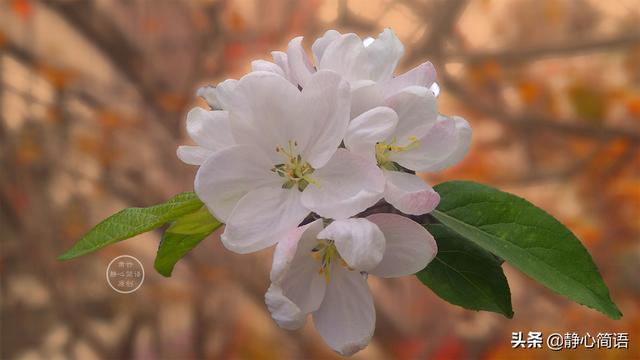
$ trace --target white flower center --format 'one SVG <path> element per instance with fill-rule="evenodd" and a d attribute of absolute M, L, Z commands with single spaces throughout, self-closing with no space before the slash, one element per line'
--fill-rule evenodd
<path fill-rule="evenodd" d="M 303 191 L 309 184 L 317 184 L 317 182 L 309 176 L 315 171 L 296 151 L 297 143 L 296 141 L 289 141 L 286 149 L 280 145 L 276 147 L 275 151 L 285 157 L 285 162 L 276 165 L 271 170 L 271 171 L 284 178 L 282 188 L 286 189 L 290 189 L 295 186 L 299 191 Z"/>
<path fill-rule="evenodd" d="M 338 251 L 333 240 L 321 240 L 319 239 L 317 244 L 312 250 L 311 256 L 316 260 L 320 261 L 320 267 L 317 273 L 324 275 L 327 283 L 329 283 L 331 279 L 331 270 L 332 264 L 337 262 L 348 269 L 352 270 L 344 260 L 343 260 Z"/>
<path fill-rule="evenodd" d="M 389 143 L 384 142 L 380 142 L 376 144 L 375 149 L 376 158 L 378 165 L 382 168 L 389 170 L 397 170 L 395 163 L 389 158 L 392 153 L 398 153 L 408 151 L 416 148 L 420 146 L 420 143 L 415 136 L 412 136 L 407 139 L 411 142 L 404 146 L 396 145 L 397 141 L 395 138 Z"/>

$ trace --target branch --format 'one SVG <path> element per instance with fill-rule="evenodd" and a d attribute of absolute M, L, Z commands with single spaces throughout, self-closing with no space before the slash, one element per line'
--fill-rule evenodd
<path fill-rule="evenodd" d="M 338 16 L 335 23 L 341 27 L 346 27 L 354 29 L 363 32 L 368 33 L 377 30 L 378 25 L 368 21 L 353 13 L 348 7 L 348 0 L 340 0 L 338 3 Z"/>
<path fill-rule="evenodd" d="M 528 62 L 539 58 L 558 57 L 565 55 L 570 55 L 588 52 L 612 50 L 619 48 L 625 48 L 634 44 L 640 43 L 640 33 L 631 33 L 606 39 L 582 41 L 573 41 L 569 43 L 548 45 L 526 49 L 508 49 L 492 51 L 478 52 L 456 52 L 445 54 L 444 58 L 447 62 L 452 61 L 461 61 L 469 63 L 476 63 L 494 60 L 503 64 L 524 62 Z"/>
<path fill-rule="evenodd" d="M 59 15 L 77 30 L 108 57 L 108 58 L 123 75 L 133 83 L 143 83 L 143 79 L 135 68 L 136 64 L 141 65 L 142 55 L 134 45 L 107 16 L 104 16 L 97 11 L 92 2 L 74 1 L 76 2 L 44 1 L 42 4 L 48 7 Z M 143 89 L 145 94 L 147 90 Z"/>
<path fill-rule="evenodd" d="M 587 166 L 609 145 L 610 141 L 604 141 L 594 145 L 588 153 L 582 157 L 578 157 L 572 162 L 559 169 L 538 171 L 520 177 L 508 179 L 500 178 L 493 179 L 492 182 L 497 185 L 515 185 L 522 186 L 539 184 L 543 182 L 550 182 L 565 181 L 570 179 L 579 175 L 583 169 Z"/>
<path fill-rule="evenodd" d="M 147 79 L 155 79 L 156 77 L 147 77 L 139 70 L 143 68 L 143 55 L 108 16 L 99 13 L 94 7 L 92 2 L 75 1 L 71 2 L 59 1 L 41 1 L 42 4 L 48 7 L 64 19 L 91 43 L 95 45 L 114 66 L 136 89 L 142 98 L 150 107 L 156 117 L 163 120 L 162 113 L 157 103 L 154 87 Z M 172 130 L 170 124 L 162 124 Z"/>
<path fill-rule="evenodd" d="M 477 111 L 481 112 L 491 117 L 504 125 L 521 128 L 527 128 L 533 131 L 552 131 L 577 136 L 604 140 L 614 138 L 623 138 L 633 143 L 640 143 L 640 132 L 630 129 L 615 127 L 600 126 L 572 120 L 556 120 L 539 115 L 531 115 L 525 114 L 518 116 L 509 114 L 496 107 L 486 104 L 470 94 L 467 90 L 444 71 L 438 75 L 444 87 L 462 103 Z"/>
<path fill-rule="evenodd" d="M 421 45 L 415 48 L 411 53 L 404 61 L 405 64 L 412 64 L 425 54 L 435 57 L 440 56 L 444 44 L 457 23 L 457 19 L 462 13 L 467 4 L 467 0 L 451 0 L 442 2 L 442 7 L 435 10 L 433 9 L 428 13 L 423 13 L 424 22 L 430 22 L 430 28 L 427 34 L 420 41 Z M 425 11 L 427 10 L 423 5 L 415 11 Z"/>

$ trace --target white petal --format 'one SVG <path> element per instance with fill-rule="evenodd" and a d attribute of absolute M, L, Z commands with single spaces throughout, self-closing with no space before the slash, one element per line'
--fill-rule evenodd
<path fill-rule="evenodd" d="M 352 82 L 358 80 L 369 80 L 369 68 L 367 65 L 367 56 L 364 52 L 365 49 L 360 38 L 356 35 L 351 33 L 342 35 L 333 41 L 326 47 L 319 65 L 319 69 L 327 69 L 332 70 L 344 77 L 347 81 Z"/>
<path fill-rule="evenodd" d="M 366 47 L 364 51 L 368 58 L 368 62 L 370 65 L 370 70 L 369 79 L 376 81 L 383 81 L 391 78 L 400 58 L 401 58 L 404 52 L 404 47 L 392 30 L 386 28 L 373 43 Z"/>
<path fill-rule="evenodd" d="M 190 137 L 199 145 L 212 151 L 217 151 L 235 144 L 230 127 L 228 112 L 219 110 L 211 111 L 206 110 L 199 107 L 194 107 L 187 115 L 187 131 Z"/>
<path fill-rule="evenodd" d="M 438 119 L 439 123 L 447 120 L 448 122 L 453 121 L 455 124 L 455 131 L 457 134 L 456 139 L 457 137 L 456 145 L 447 157 L 442 160 L 429 166 L 423 168 L 423 171 L 429 172 L 433 172 L 442 170 L 452 166 L 460 162 L 468 152 L 471 143 L 472 129 L 466 120 L 460 117 L 456 116 L 449 118 L 440 115 Z"/>
<path fill-rule="evenodd" d="M 431 91 L 424 87 L 412 86 L 404 89 L 398 93 L 386 99 L 386 104 L 396 111 L 399 120 L 393 137 L 397 141 L 397 145 L 403 146 L 409 144 L 412 138 L 421 138 L 426 134 L 436 121 L 438 116 L 436 99 Z"/>
<path fill-rule="evenodd" d="M 295 304 L 302 311 L 307 313 L 317 310 L 323 298 L 326 285 L 325 278 L 319 273 L 320 263 L 315 259 L 311 257 L 312 250 L 317 243 L 317 235 L 322 229 L 322 220 L 317 220 L 311 223 L 289 232 L 287 236 L 278 242 L 274 253 L 273 264 L 270 276 L 272 282 L 277 283 L 282 289 L 282 294 Z"/>
<path fill-rule="evenodd" d="M 252 64 L 251 65 L 252 71 L 263 71 L 272 72 L 278 75 L 286 78 L 285 74 L 282 68 L 276 64 L 268 61 L 262 60 L 255 60 L 250 63 Z"/>
<path fill-rule="evenodd" d="M 433 82 L 429 88 L 434 94 L 435 97 L 438 98 L 440 93 L 440 87 L 437 82 Z"/>
<path fill-rule="evenodd" d="M 300 202 L 300 192 L 296 189 L 283 189 L 279 187 L 263 187 L 247 193 L 236 205 L 226 222 L 225 231 L 220 238 L 227 249 L 241 254 L 254 252 L 270 246 L 282 239 L 292 229 L 298 226 L 301 221 L 310 213 Z"/>
<path fill-rule="evenodd" d="M 264 186 L 282 184 L 282 179 L 270 171 L 272 165 L 267 157 L 256 148 L 249 145 L 236 145 L 214 153 L 202 164 L 195 177 L 195 191 L 199 198 L 203 201 L 214 216 L 222 222 L 226 222 L 229 216 L 239 200 L 251 190 Z"/>
<path fill-rule="evenodd" d="M 282 282 L 280 283 L 283 289 L 283 294 L 298 306 L 303 312 L 308 313 L 312 312 L 318 309 L 325 294 L 326 280 L 324 276 L 319 273 L 320 266 L 320 262 L 312 258 L 310 249 L 301 261 L 294 261 L 289 272 Z"/>
<path fill-rule="evenodd" d="M 301 112 L 298 116 L 295 126 L 291 125 L 291 130 L 296 132 L 295 140 L 299 142 L 299 148 L 303 159 L 316 169 L 321 167 L 332 157 L 345 135 L 349 121 L 350 101 L 350 94 L 349 85 L 337 74 L 331 71 L 321 70 L 316 73 L 310 78 L 302 92 L 299 108 Z"/>
<path fill-rule="evenodd" d="M 350 356 L 366 347 L 374 333 L 376 316 L 372 297 L 365 277 L 356 271 L 350 271 L 341 266 L 334 266 L 332 270 L 332 277 L 327 288 L 324 300 L 319 309 L 312 314 L 316 328 L 326 343 L 335 351 L 345 356 Z"/>
<path fill-rule="evenodd" d="M 311 75 L 315 71 L 308 58 L 301 43 L 302 43 L 303 37 L 299 36 L 291 40 L 288 45 L 287 54 L 288 62 L 292 79 L 297 84 L 304 88 Z"/>
<path fill-rule="evenodd" d="M 265 302 L 272 317 L 280 327 L 289 330 L 295 330 L 300 328 L 303 326 L 306 319 L 307 313 L 301 311 L 297 305 L 283 294 L 281 287 L 276 284 L 271 284 L 265 296 Z"/>
<path fill-rule="evenodd" d="M 300 93 L 292 84 L 282 77 L 270 72 L 257 71 L 252 72 L 240 79 L 233 93 L 230 109 L 231 128 L 234 138 L 238 144 L 249 144 L 259 147 L 271 160 L 275 164 L 283 163 L 283 156 L 275 151 L 277 146 L 287 147 L 289 142 L 295 140 L 296 130 L 304 129 L 305 123 L 298 118 L 297 104 Z"/>
<path fill-rule="evenodd" d="M 386 240 L 386 246 L 384 255 L 381 261 L 370 273 L 376 276 L 385 277 L 395 277 L 413 274 L 421 270 L 431 262 L 437 253 L 437 245 L 432 235 L 421 225 L 405 217 L 395 214 L 385 214 L 382 213 L 369 216 L 367 219 L 377 224 L 384 235 Z"/>
<path fill-rule="evenodd" d="M 209 85 L 202 87 L 197 90 L 196 94 L 206 100 L 211 109 L 218 110 L 224 110 L 228 109 L 229 99 L 231 93 L 237 84 L 237 80 L 228 79 L 215 86 Z"/>
<path fill-rule="evenodd" d="M 437 206 L 440 200 L 439 194 L 426 184 L 424 180 L 417 176 L 412 174 L 395 171 L 384 171 L 386 181 L 384 197 L 386 201 L 405 214 L 414 215 L 421 215 L 433 211 Z"/>
<path fill-rule="evenodd" d="M 375 162 L 370 161 L 351 153 L 345 149 L 338 149 L 334 155 L 324 167 L 315 171 L 311 176 L 317 183 L 308 185 L 302 195 L 303 204 L 311 210 L 322 216 L 327 218 L 342 219 L 350 217 L 365 210 L 381 199 L 385 181 L 382 172 Z"/>
<path fill-rule="evenodd" d="M 318 219 L 308 224 L 297 227 L 287 233 L 285 237 L 279 241 L 274 252 L 272 267 L 270 274 L 270 281 L 280 283 L 287 273 L 295 257 L 298 252 L 311 251 L 317 238 L 317 234 L 323 229 L 322 220 Z M 303 237 L 311 239 L 311 241 L 300 241 Z M 309 246 L 308 250 L 305 246 Z"/>
<path fill-rule="evenodd" d="M 177 150 L 177 155 L 180 160 L 187 164 L 194 165 L 201 165 L 207 158 L 213 154 L 213 151 L 207 149 L 200 146 L 179 146 Z"/>
<path fill-rule="evenodd" d="M 282 70 L 284 74 L 286 79 L 293 83 L 293 81 L 291 77 L 289 64 L 288 61 L 287 55 L 285 52 L 279 51 L 272 51 L 271 54 L 275 64 L 279 66 Z"/>
<path fill-rule="evenodd" d="M 328 45 L 335 40 L 340 37 L 341 34 L 336 30 L 330 29 L 324 33 L 322 37 L 318 38 L 312 45 L 312 50 L 314 57 L 316 63 L 319 64 Z"/>
<path fill-rule="evenodd" d="M 394 132 L 398 119 L 396 114 L 391 108 L 385 107 L 377 107 L 361 114 L 350 122 L 344 139 L 344 143 L 347 149 L 353 153 L 361 156 L 373 162 L 376 162 L 375 153 L 375 144 L 384 140 Z"/>
<path fill-rule="evenodd" d="M 370 80 L 361 80 L 357 81 L 351 82 L 351 120 L 366 111 L 378 106 L 384 105 L 384 101 L 381 88 L 377 83 Z"/>
<path fill-rule="evenodd" d="M 383 234 L 376 224 L 362 218 L 351 218 L 344 220 L 336 220 L 330 224 L 317 235 L 319 239 L 333 240 L 340 255 L 353 270 L 360 271 L 369 271 L 378 265 L 382 258 L 385 250 L 385 239 Z"/>
<path fill-rule="evenodd" d="M 436 79 L 436 72 L 431 62 L 426 62 L 390 80 L 383 85 L 383 94 L 385 98 L 393 95 L 405 88 L 411 86 L 423 86 L 429 89 Z"/>
<path fill-rule="evenodd" d="M 391 152 L 388 158 L 409 169 L 423 172 L 436 167 L 446 159 L 455 151 L 458 144 L 458 134 L 454 121 L 441 121 L 431 128 L 424 137 L 418 139 L 418 143 L 409 150 L 401 152 Z"/>
<path fill-rule="evenodd" d="M 227 110 L 229 108 L 233 93 L 238 83 L 238 80 L 232 79 L 227 79 L 217 85 L 216 90 L 216 95 L 218 102 L 220 105 L 221 109 Z"/>
<path fill-rule="evenodd" d="M 211 109 L 217 110 L 222 109 L 221 105 L 217 98 L 217 94 L 216 87 L 211 85 L 207 85 L 197 89 L 196 95 L 202 97 L 208 104 Z"/>

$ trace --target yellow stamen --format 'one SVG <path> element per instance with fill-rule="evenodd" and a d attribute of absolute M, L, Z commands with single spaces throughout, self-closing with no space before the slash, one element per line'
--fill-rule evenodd
<path fill-rule="evenodd" d="M 284 156 L 286 161 L 273 167 L 271 170 L 279 176 L 285 178 L 283 184 L 283 188 L 289 189 L 295 186 L 297 187 L 299 191 L 302 191 L 310 184 L 318 185 L 317 181 L 309 176 L 315 171 L 308 163 L 303 161 L 302 158 L 295 149 L 298 145 L 297 141 L 289 141 L 286 149 L 282 146 L 276 146 L 276 152 Z"/>
<path fill-rule="evenodd" d="M 318 240 L 317 245 L 312 250 L 311 257 L 320 262 L 320 268 L 318 269 L 318 273 L 324 276 L 327 283 L 331 282 L 331 274 L 332 264 L 335 262 L 345 267 L 350 270 L 352 270 L 340 255 L 333 240 Z"/>
<path fill-rule="evenodd" d="M 393 161 L 389 159 L 391 153 L 398 153 L 407 151 L 415 149 L 419 147 L 420 143 L 416 136 L 409 136 L 407 139 L 411 142 L 405 146 L 396 145 L 397 139 L 392 139 L 390 143 L 381 142 L 376 144 L 375 149 L 375 153 L 377 162 L 380 167 L 390 170 L 396 170 L 395 165 Z"/>

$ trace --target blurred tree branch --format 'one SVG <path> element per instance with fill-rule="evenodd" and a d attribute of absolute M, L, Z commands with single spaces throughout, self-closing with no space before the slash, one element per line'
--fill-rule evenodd
<path fill-rule="evenodd" d="M 598 52 L 602 51 L 624 49 L 635 44 L 640 44 L 640 32 L 634 33 L 627 33 L 603 39 L 595 40 L 575 40 L 567 43 L 547 45 L 535 47 L 518 49 L 508 49 L 492 51 L 463 51 L 446 53 L 443 57 L 447 62 L 452 61 L 462 61 L 468 63 L 480 63 L 488 61 L 496 61 L 502 64 L 511 64 L 523 62 L 531 62 L 541 58 L 568 56 L 575 54 L 582 54 L 588 52 Z"/>
<path fill-rule="evenodd" d="M 559 139 L 574 138 L 587 139 L 592 147 L 579 155 L 567 153 L 568 165 L 552 169 L 527 168 L 529 172 L 504 181 L 510 184 L 525 185 L 547 180 L 565 181 L 585 172 L 587 165 L 598 164 L 596 156 L 613 143 L 623 140 L 625 148 L 619 156 L 603 164 L 601 181 L 610 181 L 637 156 L 640 134 L 637 129 L 597 125 L 574 119 L 556 119 L 542 113 L 513 113 L 502 102 L 476 97 L 478 90 L 446 72 L 444 64 L 461 61 L 464 65 L 496 61 L 501 64 L 520 65 L 542 58 L 568 56 L 584 52 L 619 50 L 639 43 L 640 35 L 636 32 L 595 40 L 580 38 L 567 43 L 486 51 L 465 49 L 455 36 L 458 19 L 466 9 L 467 0 L 438 0 L 430 1 L 398 0 L 421 17 L 428 30 L 405 60 L 405 65 L 424 58 L 431 59 L 438 67 L 441 85 L 472 113 L 500 124 L 519 141 L 526 138 L 522 143 L 530 155 L 526 158 L 534 165 L 542 162 L 533 155 L 541 137 L 556 134 Z M 85 303 L 65 294 L 52 277 L 57 265 L 50 261 L 58 250 L 72 241 L 70 237 L 54 233 L 66 215 L 46 191 L 52 188 L 52 179 L 7 159 L 16 151 L 16 140 L 6 128 L 4 119 L 0 118 L 1 159 L 3 167 L 0 177 L 0 222 L 10 234 L 16 229 L 19 237 L 29 237 L 29 242 L 14 241 L 11 246 L 3 247 L 2 260 L 8 259 L 5 250 L 18 254 L 36 251 L 28 263 L 34 270 L 53 294 L 56 314 L 71 328 L 74 338 L 84 339 L 100 355 L 126 357 L 134 352 L 134 338 L 130 335 L 115 348 L 87 330 L 91 316 L 72 314 Z M 137 141 L 156 152 L 164 150 L 173 157 L 173 145 L 181 135 L 181 109 L 169 111 L 158 105 L 158 85 L 166 79 L 145 66 L 153 61 L 135 41 L 136 34 L 128 33 L 92 1 L 39 1 L 51 9 L 95 45 L 102 55 L 111 62 L 142 98 L 141 113 L 148 107 L 154 112 L 142 128 L 146 135 Z M 225 11 L 230 1 L 200 2 L 196 11 L 204 13 L 206 28 L 190 27 L 189 34 L 196 44 L 192 57 L 183 66 L 189 68 L 177 92 L 189 99 L 194 86 L 205 76 L 216 77 L 230 70 L 234 64 L 228 60 L 227 48 L 239 45 L 245 58 L 269 46 L 275 48 L 294 31 L 301 31 L 299 23 L 303 21 L 305 34 L 315 34 L 328 25 L 309 15 L 317 5 L 291 0 L 285 2 L 283 20 L 266 33 L 254 29 L 233 31 L 225 27 Z M 224 252 L 209 253 L 203 250 L 184 259 L 192 276 L 185 291 L 193 295 L 189 300 L 193 316 L 191 345 L 194 356 L 206 357 L 211 330 L 215 329 L 230 334 L 235 315 L 224 311 L 213 316 L 207 307 L 207 291 L 218 279 L 202 275 L 216 266 L 231 269 L 228 281 L 241 291 L 243 297 L 261 307 L 268 280 L 255 274 L 268 274 L 268 265 L 262 264 L 250 267 Z M 163 190 L 172 190 L 165 178 L 157 179 L 158 170 L 133 169 L 111 164 L 101 165 L 95 176 L 89 177 L 67 162 L 65 157 L 70 150 L 63 147 L 44 153 L 45 174 L 61 173 L 73 179 L 74 186 L 81 181 L 90 181 L 108 193 L 108 199 L 118 199 L 127 204 L 143 205 L 164 200 Z M 394 354 L 397 345 L 413 334 L 398 324 L 401 316 L 379 307 L 375 340 L 387 354 Z M 135 310 L 148 312 L 141 318 L 133 316 L 126 329 L 128 335 L 140 332 L 144 326 L 135 323 L 139 320 L 153 329 L 152 341 L 157 356 L 170 345 L 163 344 L 158 307 L 156 303 Z M 352 10 L 346 0 L 339 0 L 335 24 L 360 32 L 372 32 L 384 25 L 377 20 L 371 21 Z M 94 93 L 80 87 L 71 87 L 55 94 L 56 103 L 63 104 L 67 96 L 74 96 L 93 109 L 109 106 Z M 278 330 L 279 339 L 295 346 L 294 354 L 308 354 L 309 349 L 319 348 L 314 337 Z M 184 179 L 181 186 L 192 180 L 192 174 L 163 154 L 156 157 L 171 178 Z M 41 60 L 9 41 L 0 48 L 31 68 Z M 10 191 L 17 188 L 34 197 L 24 210 L 14 209 Z M 47 130 L 53 128 L 70 136 L 69 121 L 78 122 L 78 117 L 54 124 L 25 120 Z M 83 265 L 67 265 L 66 275 L 82 284 L 93 280 L 76 271 Z M 5 86 L 2 90 L 16 93 L 30 104 L 40 101 L 31 92 Z M 182 15 L 189 14 L 186 3 L 168 0 L 162 3 L 180 7 Z M 270 9 L 268 2 L 259 1 L 259 17 Z M 33 231 L 25 231 L 22 221 L 29 217 Z M 173 302 L 174 298 L 159 296 L 158 304 Z M 119 138 L 137 134 L 117 129 Z M 206 60 L 215 56 L 215 66 L 207 68 Z M 165 130 L 161 139 L 152 134 L 160 128 Z M 111 138 L 106 151 L 113 151 L 115 141 Z M 180 39 L 173 38 L 172 47 L 181 45 Z M 158 49 L 160 56 L 173 48 Z M 82 201 L 89 203 L 89 195 L 83 195 Z M 437 319 L 425 319 L 425 325 Z M 39 203 L 47 204 L 38 210 Z M 98 120 L 91 125 L 99 127 Z M 41 242 L 51 245 L 43 248 Z M 306 11 L 303 17 L 297 12 Z"/>
<path fill-rule="evenodd" d="M 443 86 L 462 103 L 474 110 L 490 116 L 494 120 L 509 126 L 520 127 L 525 127 L 532 131 L 552 131 L 562 134 L 598 139 L 624 138 L 634 143 L 640 143 L 640 132 L 629 129 L 619 128 L 601 125 L 594 125 L 580 121 L 564 119 L 557 120 L 538 114 L 532 114 L 512 115 L 503 110 L 499 107 L 488 104 L 475 97 L 458 82 L 449 75 L 444 70 L 439 73 L 439 79 Z"/>
<path fill-rule="evenodd" d="M 103 15 L 95 6 L 93 1 L 43 1 L 41 3 L 57 13 L 91 42 L 97 46 L 110 61 L 130 82 L 139 92 L 146 102 L 155 107 L 155 96 L 153 88 L 153 84 L 149 83 L 149 79 L 142 76 L 141 70 L 144 65 L 143 55 L 122 31 L 113 23 L 109 17 Z"/>

